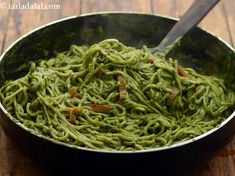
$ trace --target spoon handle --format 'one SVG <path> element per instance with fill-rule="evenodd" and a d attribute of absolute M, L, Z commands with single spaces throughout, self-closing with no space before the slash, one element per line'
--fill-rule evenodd
<path fill-rule="evenodd" d="M 190 7 L 184 14 L 181 18 L 174 26 L 161 42 L 157 47 L 153 48 L 153 53 L 161 51 L 166 51 L 166 49 L 167 47 L 172 45 L 175 41 L 179 39 L 183 36 L 201 21 L 208 13 L 220 0 L 194 0 L 193 4 Z"/>

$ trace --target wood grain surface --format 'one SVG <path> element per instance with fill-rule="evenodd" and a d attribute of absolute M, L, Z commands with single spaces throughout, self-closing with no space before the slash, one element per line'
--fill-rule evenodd
<path fill-rule="evenodd" d="M 175 17 L 179 17 L 183 14 L 193 1 L 194 0 L 0 0 L 0 52 L 2 52 L 15 40 L 20 36 L 41 25 L 52 21 L 58 19 L 69 16 L 92 12 L 107 11 L 127 11 L 144 12 L 165 15 Z M 53 175 L 49 168 L 41 167 L 23 155 L 5 135 L 0 126 L 0 176 L 42 176 Z M 212 32 L 233 46 L 235 46 L 235 19 L 235 0 L 224 0 L 219 3 L 199 25 L 200 26 Z M 190 175 L 205 176 L 235 176 L 235 137 L 209 161 L 200 166 L 191 167 Z M 60 5 L 60 9 L 41 10 L 43 9 L 29 9 L 25 10 L 19 9 L 12 9 L 8 8 L 8 4 L 16 4 L 19 3 L 23 4 L 30 3 L 41 3 L 51 5 L 55 4 Z"/>

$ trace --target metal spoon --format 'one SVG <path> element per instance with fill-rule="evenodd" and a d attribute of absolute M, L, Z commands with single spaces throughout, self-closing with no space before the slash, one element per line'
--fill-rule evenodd
<path fill-rule="evenodd" d="M 178 41 L 188 32 L 200 22 L 208 13 L 220 0 L 194 0 L 193 4 L 190 7 L 184 14 L 181 18 L 173 27 L 160 43 L 160 44 L 152 49 L 152 53 L 157 54 L 159 53 L 165 55 L 174 45 L 177 41 Z"/>

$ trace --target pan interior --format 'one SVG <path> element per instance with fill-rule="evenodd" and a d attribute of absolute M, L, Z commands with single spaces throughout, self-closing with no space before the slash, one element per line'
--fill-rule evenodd
<path fill-rule="evenodd" d="M 81 45 L 91 45 L 107 38 L 115 38 L 126 45 L 132 46 L 139 48 L 145 45 L 150 48 L 156 46 L 176 22 L 175 20 L 158 16 L 141 14 L 121 13 L 103 13 L 105 14 L 91 15 L 71 18 L 63 21 L 42 27 L 41 29 L 27 35 L 22 38 L 6 51 L 2 56 L 0 62 L 0 86 L 2 86 L 6 80 L 16 79 L 24 75 L 28 72 L 30 64 L 33 62 L 39 62 L 44 59 L 49 58 L 55 55 L 55 53 L 64 51 L 69 49 L 72 44 Z M 167 54 L 167 58 L 175 58 L 179 60 L 180 64 L 187 67 L 191 67 L 200 73 L 208 75 L 214 75 L 222 77 L 225 79 L 227 85 L 231 87 L 235 90 L 235 85 L 233 84 L 235 80 L 235 73 L 234 69 L 235 63 L 235 56 L 234 51 L 220 40 L 211 34 L 199 28 L 196 28 L 189 33 Z"/>

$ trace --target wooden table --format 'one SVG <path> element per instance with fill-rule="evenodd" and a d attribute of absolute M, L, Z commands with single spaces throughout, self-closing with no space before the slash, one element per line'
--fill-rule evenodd
<path fill-rule="evenodd" d="M 166 15 L 176 17 L 180 17 L 194 0 L 0 0 L 0 52 L 2 52 L 16 39 L 20 36 L 41 25 L 67 16 L 77 15 L 90 12 L 107 11 L 130 11 L 143 12 Z M 52 175 L 48 168 L 43 168 L 38 166 L 32 161 L 24 156 L 9 140 L 0 127 L 0 176 L 31 176 Z M 233 46 L 235 46 L 235 19 L 235 0 L 224 0 L 217 5 L 217 6 L 199 25 L 212 32 Z M 202 165 L 192 168 L 192 175 L 207 176 L 231 176 L 235 175 L 235 136 L 234 139 L 230 142 L 209 161 Z M 54 6 L 55 9 L 46 10 L 38 9 L 25 9 L 27 10 L 17 9 L 17 5 L 27 4 L 28 3 L 32 4 L 34 3 L 46 5 L 58 5 L 61 7 Z M 10 3 L 11 8 L 8 7 Z"/>

